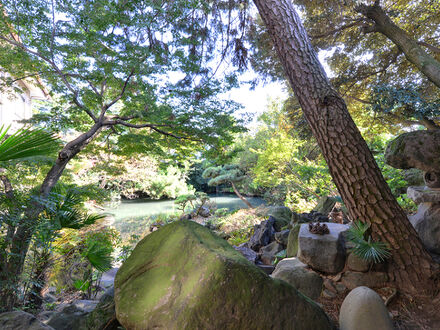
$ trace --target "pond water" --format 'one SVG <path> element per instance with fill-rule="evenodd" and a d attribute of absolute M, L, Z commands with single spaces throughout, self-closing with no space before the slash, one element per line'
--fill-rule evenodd
<path fill-rule="evenodd" d="M 162 200 L 140 199 L 134 200 L 125 200 L 123 201 L 115 207 L 111 208 L 106 208 L 105 212 L 113 216 L 115 223 L 125 219 L 143 218 L 149 216 L 156 216 L 160 214 L 172 213 L 179 212 L 173 200 Z M 228 208 L 230 211 L 247 207 L 239 198 L 234 195 L 210 195 L 210 200 L 215 202 L 218 208 Z M 249 197 L 248 200 L 254 206 L 258 206 L 266 203 L 261 198 L 255 197 Z"/>

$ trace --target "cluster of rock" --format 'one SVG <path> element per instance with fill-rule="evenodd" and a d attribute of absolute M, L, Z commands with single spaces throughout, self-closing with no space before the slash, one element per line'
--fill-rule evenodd
<path fill-rule="evenodd" d="M 164 329 L 254 329 L 334 329 L 334 325 L 320 306 L 312 301 L 323 295 L 328 298 L 362 285 L 376 287 L 386 280 L 386 274 L 371 270 L 371 266 L 348 252 L 349 245 L 344 237 L 350 226 L 338 223 L 324 222 L 330 233 L 322 235 L 310 233 L 308 222 L 299 223 L 297 219 L 325 219 L 321 213 L 315 212 L 300 217 L 285 207 L 274 207 L 269 210 L 267 219 L 255 228 L 254 235 L 247 245 L 236 249 L 209 229 L 192 221 L 179 221 L 163 226 L 140 241 L 132 254 L 117 272 L 113 271 L 111 276 L 115 276 L 114 289 L 110 287 L 98 302 L 77 301 L 47 315 L 40 315 L 38 320 L 30 314 L 25 317 L 7 314 L 0 314 L 0 327 L 7 329 L 19 328 L 17 319 L 22 318 L 28 328 L 37 330 L 64 329 L 117 329 L 121 326 L 127 329 L 159 328 Z M 366 317 L 371 324 L 380 324 L 381 329 L 392 329 L 390 318 L 380 297 L 368 288 L 358 288 L 349 294 L 341 309 L 341 329 L 352 329 Z M 273 255 L 281 248 L 293 254 L 277 263 L 270 277 L 257 265 L 264 262 L 272 270 Z"/>
<path fill-rule="evenodd" d="M 249 241 L 235 248 L 240 252 L 250 261 L 263 269 L 274 278 L 282 279 L 310 298 L 315 300 L 322 294 L 329 299 L 359 286 L 367 286 L 371 288 L 381 287 L 389 279 L 385 270 L 385 265 L 371 265 L 351 252 L 352 244 L 345 238 L 350 225 L 332 222 L 326 215 L 316 211 L 305 214 L 294 214 L 287 208 L 278 206 L 270 209 L 268 213 L 269 218 L 254 228 L 254 234 Z M 319 224 L 319 228 L 327 230 L 315 233 L 310 230 L 310 221 L 325 220 Z M 274 267 L 273 265 L 279 255 L 287 256 Z M 325 210 L 329 212 L 334 208 L 334 202 Z M 290 217 L 290 222 L 287 229 L 283 229 Z"/>
<path fill-rule="evenodd" d="M 18 313 L 10 314 L 0 315 L 0 329 L 36 329 L 74 330 L 93 329 L 100 330 L 104 329 L 109 330 L 116 330 L 120 325 L 115 316 L 114 291 L 114 281 L 118 268 L 114 268 L 103 274 L 101 281 L 101 285 L 102 291 L 96 296 L 94 300 L 75 300 L 69 303 L 58 303 L 56 292 L 56 288 L 52 287 L 48 288 L 43 295 L 43 300 L 45 304 L 58 304 L 54 310 L 46 310 L 39 313 L 36 317 L 28 313 L 22 314 Z"/>
<path fill-rule="evenodd" d="M 416 131 L 414 132 L 404 133 L 389 143 L 385 155 L 385 159 L 388 164 L 396 168 L 403 169 L 418 169 L 424 171 L 424 178 L 425 186 L 409 186 L 407 192 L 407 196 L 413 200 L 418 206 L 418 210 L 416 214 L 408 217 L 425 246 L 431 253 L 440 254 L 440 147 L 440 131 Z"/>
<path fill-rule="evenodd" d="M 288 208 L 283 206 L 275 206 L 270 208 L 267 213 L 268 219 L 262 222 L 254 227 L 254 233 L 248 242 L 242 244 L 235 248 L 239 251 L 250 261 L 258 265 L 267 272 L 270 273 L 275 269 L 273 265 L 277 257 L 292 256 L 296 256 L 298 248 L 297 239 L 300 223 L 323 222 L 330 220 L 326 215 L 315 210 L 309 213 L 298 214 L 293 212 Z"/>

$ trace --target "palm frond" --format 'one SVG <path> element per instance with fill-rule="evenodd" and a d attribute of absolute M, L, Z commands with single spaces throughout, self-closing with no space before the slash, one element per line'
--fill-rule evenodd
<path fill-rule="evenodd" d="M 355 221 L 352 225 L 348 231 L 347 236 L 349 240 L 355 243 L 358 241 L 361 241 L 365 239 L 365 234 L 368 229 L 369 229 L 370 225 L 366 223 L 363 223 L 359 221 Z"/>
<path fill-rule="evenodd" d="M 4 127 L 4 125 L 0 127 L 0 151 L 0 161 L 7 161 L 15 159 L 20 159 L 29 157 L 44 156 L 48 155 L 58 150 L 59 146 L 57 137 L 53 134 L 47 132 L 42 129 L 22 128 L 17 131 L 5 139 L 7 133 L 10 127 Z"/>
<path fill-rule="evenodd" d="M 378 263 L 383 261 L 391 256 L 391 254 L 386 244 L 382 242 L 375 242 L 371 241 L 371 236 L 368 241 L 362 241 L 352 249 L 352 252 L 362 259 L 376 263 Z"/>
<path fill-rule="evenodd" d="M 84 253 L 84 257 L 89 261 L 91 265 L 99 271 L 103 272 L 107 271 L 112 268 L 112 263 L 111 250 L 105 246 L 101 245 L 97 242 L 92 242 Z"/>
<path fill-rule="evenodd" d="M 382 242 L 373 242 L 370 235 L 367 240 L 365 237 L 365 234 L 371 225 L 365 224 L 359 221 L 355 221 L 352 225 L 348 232 L 347 236 L 350 241 L 356 245 L 350 251 L 360 258 L 370 262 L 378 263 L 383 261 L 391 256 L 390 250 L 386 244 Z"/>

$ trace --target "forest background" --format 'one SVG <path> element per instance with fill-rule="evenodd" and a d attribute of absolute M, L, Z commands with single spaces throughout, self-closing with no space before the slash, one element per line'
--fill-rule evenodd
<path fill-rule="evenodd" d="M 103 231 L 97 219 L 90 219 L 85 206 L 121 198 L 175 198 L 198 191 L 213 192 L 201 174 L 210 166 L 237 165 L 245 178 L 238 186 L 243 195 L 261 196 L 271 204 L 283 204 L 298 212 L 310 211 L 320 196 L 339 196 L 322 155 L 292 92 L 286 100 L 272 100 L 265 113 L 259 116 L 257 127 L 250 131 L 245 128 L 248 118 L 233 117 L 241 106 L 218 96 L 241 84 L 240 74 L 251 68 L 259 77 L 243 86 L 254 86 L 260 82 L 276 81 L 287 83 L 268 35 L 252 4 L 246 1 L 184 2 L 173 5 L 162 3 L 155 7 L 154 15 L 133 3 L 133 7 L 122 10 L 112 1 L 90 4 L 94 9 L 82 7 L 81 1 L 57 2 L 57 6 L 33 1 L 1 1 L 9 16 L 2 14 L 0 66 L 11 75 L 3 77 L 3 91 L 14 89 L 16 79 L 38 77 L 51 94 L 50 100 L 39 103 L 29 124 L 58 133 L 63 141 L 73 141 L 96 128 L 58 169 L 58 179 L 47 189 L 48 175 L 54 168 L 55 150 L 67 151 L 66 146 L 52 149 L 45 156 L 3 161 L 3 176 L 13 188 L 14 197 L 3 194 L 2 228 L 6 265 L 3 274 L 15 263 L 13 240 L 8 241 L 8 228 L 17 227 L 27 218 L 35 219 L 31 229 L 26 228 L 28 246 L 17 270 L 20 280 L 5 287 L 18 294 L 14 301 L 38 303 L 36 298 L 53 251 L 61 255 L 68 255 L 70 265 L 87 259 L 90 268 L 89 279 L 73 284 L 77 289 L 88 290 L 93 271 L 108 269 L 110 256 L 118 242 L 118 234 L 109 228 Z M 367 29 L 370 20 L 350 2 L 330 1 L 324 7 L 320 1 L 296 1 L 315 49 L 327 52 L 332 84 L 344 98 L 351 114 L 373 154 L 394 195 L 407 212 L 415 211 L 415 206 L 405 195 L 406 186 L 422 182 L 421 172 L 392 169 L 384 163 L 384 150 L 388 141 L 402 132 L 420 129 L 438 129 L 439 89 L 408 61 L 401 48 L 384 35 Z M 440 6 L 437 1 L 384 1 L 380 3 L 389 17 L 435 59 L 440 57 L 438 30 Z M 154 16 L 160 24 L 153 26 L 141 21 Z M 129 10 L 142 12 L 142 18 L 133 19 Z M 99 20 L 88 16 L 87 12 L 100 13 Z M 37 202 L 39 212 L 31 214 L 22 209 L 34 210 Z M 172 78 L 165 83 L 160 80 L 167 75 Z M 194 24 L 189 27 L 186 20 L 189 16 Z M 53 218 L 58 219 L 58 225 L 53 227 Z M 24 258 L 28 258 L 27 266 L 23 268 Z"/>

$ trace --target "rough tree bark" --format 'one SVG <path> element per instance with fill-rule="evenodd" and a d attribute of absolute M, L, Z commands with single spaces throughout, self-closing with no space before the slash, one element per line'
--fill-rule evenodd
<path fill-rule="evenodd" d="M 401 290 L 413 293 L 426 292 L 433 288 L 434 283 L 432 279 L 435 266 L 403 211 L 397 203 L 385 181 L 369 149 L 348 112 L 345 102 L 332 87 L 310 43 L 304 28 L 290 0 L 253 0 L 273 40 L 286 75 L 299 101 L 305 116 L 316 138 L 329 167 L 333 179 L 353 219 L 371 224 L 373 238 L 386 242 L 391 249 L 392 257 L 388 263 L 388 271 L 391 281 Z"/>
<path fill-rule="evenodd" d="M 368 6 L 363 4 L 356 7 L 356 11 L 372 21 L 372 24 L 364 28 L 364 32 L 378 32 L 382 34 L 392 41 L 405 55 L 408 60 L 412 63 L 432 82 L 438 87 L 440 88 L 440 63 L 435 58 L 431 56 L 420 46 L 418 42 L 409 36 L 407 32 L 397 26 L 387 15 L 380 5 L 380 1 L 376 1 L 373 5 Z"/>

